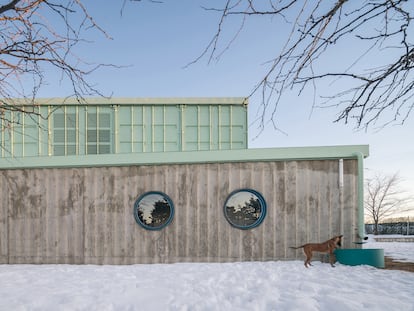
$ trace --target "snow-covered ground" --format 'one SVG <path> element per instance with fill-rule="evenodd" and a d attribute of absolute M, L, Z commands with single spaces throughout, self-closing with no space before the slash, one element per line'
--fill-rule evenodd
<path fill-rule="evenodd" d="M 369 235 L 368 243 L 364 244 L 364 248 L 375 248 L 384 249 L 384 255 L 391 257 L 396 261 L 403 262 L 414 262 L 414 242 L 400 242 L 396 243 L 384 242 L 376 242 L 373 235 Z M 376 237 L 382 237 L 389 238 L 393 237 L 402 238 L 406 236 L 398 235 L 379 235 Z M 414 238 L 413 235 L 409 237 Z"/>
<path fill-rule="evenodd" d="M 414 273 L 379 269 L 368 266 L 348 266 L 337 264 L 336 268 L 317 262 L 307 270 L 303 265 L 303 261 L 277 261 L 273 262 L 213 263 L 190 263 L 118 266 L 70 265 L 0 265 L 0 310 L 157 310 L 284 310 L 400 310 L 414 310 Z M 402 243 L 375 243 L 372 238 L 364 247 L 384 247 L 384 254 L 412 260 L 414 251 L 414 243 Z"/>

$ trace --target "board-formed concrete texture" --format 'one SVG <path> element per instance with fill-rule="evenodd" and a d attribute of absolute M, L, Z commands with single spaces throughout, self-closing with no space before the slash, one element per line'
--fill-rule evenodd
<path fill-rule="evenodd" d="M 338 146 L 334 147 L 311 147 L 181 152 L 126 155 L 103 155 L 76 157 L 17 158 L 0 161 L 0 263 L 122 264 L 190 262 L 222 262 L 303 258 L 302 253 L 288 248 L 313 241 L 322 242 L 335 235 L 344 234 L 344 248 L 355 248 L 358 231 L 358 159 L 355 154 L 368 155 L 368 146 Z M 229 194 L 236 189 L 253 189 L 262 195 L 267 205 L 267 213 L 262 223 L 254 229 L 242 230 L 231 226 L 224 217 L 223 206 Z M 169 195 L 174 205 L 175 214 L 170 224 L 161 230 L 148 230 L 137 224 L 133 216 L 134 203 L 140 195 L 150 191 L 159 191 Z"/>

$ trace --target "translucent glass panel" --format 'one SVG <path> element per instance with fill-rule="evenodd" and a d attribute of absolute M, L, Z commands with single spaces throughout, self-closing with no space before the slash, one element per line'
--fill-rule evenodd
<path fill-rule="evenodd" d="M 162 152 L 208 150 L 218 150 L 241 149 L 247 148 L 247 109 L 244 105 L 210 104 L 206 103 L 200 104 L 115 104 L 106 104 L 82 105 L 78 104 L 50 105 L 39 106 L 31 115 L 15 112 L 6 111 L 0 119 L 0 124 L 2 131 L 0 137 L 1 157 L 52 156 L 118 153 Z"/>
<path fill-rule="evenodd" d="M 75 111 L 58 111 L 53 116 L 53 155 L 73 155 L 77 154 L 77 116 Z"/>
<path fill-rule="evenodd" d="M 136 152 L 158 152 L 181 151 L 180 111 L 180 107 L 173 105 L 154 105 L 152 106 L 124 106 L 120 107 L 118 112 L 119 130 L 119 152 L 123 153 Z"/>
<path fill-rule="evenodd" d="M 241 106 L 221 105 L 194 105 L 185 107 L 183 115 L 183 150 L 217 150 L 240 149 L 247 148 L 247 129 L 246 125 L 247 121 L 245 108 Z"/>
<path fill-rule="evenodd" d="M 108 111 L 109 112 L 100 112 L 96 111 L 88 111 L 87 114 L 87 154 L 102 154 L 111 153 L 112 140 L 111 137 L 111 118 L 112 114 Z"/>
<path fill-rule="evenodd" d="M 113 114 L 111 108 L 93 107 L 80 107 L 64 107 L 53 113 L 53 155 L 60 155 L 93 154 L 100 154 L 111 153 L 113 149 L 113 143 L 112 134 L 113 136 L 112 123 Z"/>
<path fill-rule="evenodd" d="M 38 107 L 30 107 L 27 114 L 20 111 L 4 111 L 0 116 L 0 157 L 13 157 L 34 156 L 38 156 L 41 150 L 43 134 L 47 133 L 47 128 L 43 126 L 44 120 Z M 25 108 L 18 108 L 23 110 Z"/>

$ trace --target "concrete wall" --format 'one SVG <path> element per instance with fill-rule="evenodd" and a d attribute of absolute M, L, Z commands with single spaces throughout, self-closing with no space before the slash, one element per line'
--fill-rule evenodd
<path fill-rule="evenodd" d="M 303 258 L 301 251 L 290 250 L 289 246 L 326 240 L 337 234 L 344 234 L 344 247 L 354 247 L 357 224 L 357 160 L 344 160 L 344 172 L 343 187 L 339 183 L 339 160 L 189 164 L 117 167 L 48 169 L 21 169 L 0 171 L 0 263 L 130 264 L 135 263 L 199 262 L 220 262 Z M 231 226 L 224 217 L 223 205 L 230 192 L 240 188 L 251 188 L 261 193 L 267 203 L 267 214 L 262 224 L 252 230 L 240 230 Z M 162 191 L 172 199 L 176 212 L 171 223 L 160 231 L 148 231 L 137 224 L 133 216 L 133 206 L 136 199 L 146 191 Z"/>

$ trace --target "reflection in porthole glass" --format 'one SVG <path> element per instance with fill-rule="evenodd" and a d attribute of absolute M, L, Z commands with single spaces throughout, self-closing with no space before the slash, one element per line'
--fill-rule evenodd
<path fill-rule="evenodd" d="M 253 228 L 259 225 L 263 220 L 266 214 L 266 203 L 263 198 L 261 194 L 253 190 L 249 189 L 243 189 L 232 192 L 227 199 L 225 204 L 224 209 L 225 216 L 228 222 L 233 226 L 240 229 L 248 229 Z"/>
<path fill-rule="evenodd" d="M 169 224 L 173 217 L 174 211 L 173 204 L 171 200 L 166 194 L 159 192 L 149 192 L 140 196 L 136 201 L 134 205 L 134 216 L 136 221 L 142 226 L 147 229 L 152 230 L 157 230 L 161 229 Z"/>

